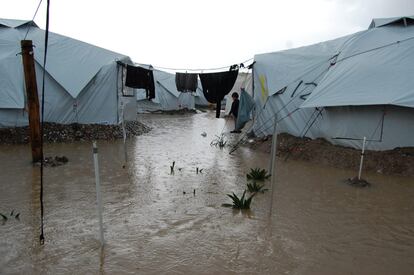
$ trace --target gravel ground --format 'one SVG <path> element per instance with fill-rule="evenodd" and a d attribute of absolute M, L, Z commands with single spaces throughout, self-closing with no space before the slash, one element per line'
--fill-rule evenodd
<path fill-rule="evenodd" d="M 47 143 L 80 141 L 103 140 L 111 140 L 118 139 L 123 137 L 122 128 L 120 125 L 81 124 L 68 124 L 68 125 L 52 123 L 44 123 L 44 141 Z M 0 130 L 0 144 L 24 144 L 29 142 L 29 126 L 24 127 L 2 128 Z M 136 136 L 149 132 L 151 128 L 137 121 L 126 122 L 126 129 L 127 137 Z"/>

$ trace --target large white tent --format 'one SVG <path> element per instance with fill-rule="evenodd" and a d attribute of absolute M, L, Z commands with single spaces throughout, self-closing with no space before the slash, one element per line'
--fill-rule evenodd
<path fill-rule="evenodd" d="M 54 33 L 49 33 L 48 54 L 47 58 L 45 82 L 45 116 L 44 121 L 66 124 L 73 123 L 86 123 L 115 124 L 119 123 L 124 115 L 123 110 L 135 110 L 132 112 L 125 115 L 133 120 L 136 107 L 130 106 L 137 103 L 133 94 L 128 97 L 124 97 L 121 68 L 116 61 L 120 61 L 124 63 L 131 63 L 130 57 Z M 28 115 L 25 109 L 27 105 L 23 72 L 20 41 L 24 39 L 27 33 L 27 40 L 32 40 L 34 45 L 34 53 L 39 99 L 41 101 L 41 90 L 43 67 L 44 43 L 45 31 L 41 29 L 32 21 L 0 19 L 0 127 L 23 126 L 28 124 Z"/>
<path fill-rule="evenodd" d="M 254 73 L 256 112 L 256 117 L 253 129 L 258 136 L 272 134 L 274 118 L 278 120 L 278 132 L 286 132 L 296 136 L 314 138 L 322 137 L 335 144 L 357 148 L 361 147 L 363 137 L 368 138 L 368 149 L 383 150 L 414 145 L 414 17 L 400 17 L 397 18 L 374 19 L 367 30 L 333 40 L 304 47 L 271 53 L 255 55 Z"/>
<path fill-rule="evenodd" d="M 195 93 L 182 93 L 177 90 L 175 80 L 175 74 L 164 71 L 153 69 L 155 92 L 155 98 L 150 101 L 144 97 L 147 97 L 144 89 L 137 89 L 138 112 L 167 111 L 185 109 L 193 110 L 196 105 L 207 106 L 208 103 L 203 94 L 200 81 L 197 89 Z M 139 66 L 149 69 L 149 66 L 140 64 Z"/>

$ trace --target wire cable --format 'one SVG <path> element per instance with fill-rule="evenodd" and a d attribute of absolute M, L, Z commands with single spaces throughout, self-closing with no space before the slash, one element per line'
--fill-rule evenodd
<path fill-rule="evenodd" d="M 194 72 L 197 71 L 201 72 L 206 71 L 214 71 L 226 69 L 230 68 L 232 65 L 237 64 L 243 64 L 253 60 L 255 58 L 252 58 L 248 59 L 239 63 L 235 63 L 231 65 L 221 67 L 213 68 L 200 68 L 196 69 L 182 68 L 174 68 L 158 66 L 142 63 L 136 62 L 134 63 L 144 65 L 151 66 L 156 69 L 166 70 L 173 71 L 190 71 Z"/>
<path fill-rule="evenodd" d="M 50 0 L 47 0 L 46 15 L 46 25 L 44 45 L 43 73 L 42 80 L 42 92 L 41 115 L 41 129 L 40 133 L 41 137 L 40 139 L 41 147 L 41 154 L 40 177 L 40 217 L 41 215 L 40 235 L 39 239 L 42 246 L 45 240 L 44 233 L 44 213 L 43 190 L 44 166 L 43 143 L 44 121 L 44 114 L 45 92 L 45 79 L 46 71 L 47 51 L 48 47 L 49 29 L 49 14 Z"/>
<path fill-rule="evenodd" d="M 35 12 L 33 18 L 32 16 L 32 20 L 33 22 L 41 5 L 42 1 L 43 0 L 40 0 L 40 1 Z M 32 24 L 30 24 L 25 35 L 23 40 L 26 40 L 28 34 L 32 26 Z"/>

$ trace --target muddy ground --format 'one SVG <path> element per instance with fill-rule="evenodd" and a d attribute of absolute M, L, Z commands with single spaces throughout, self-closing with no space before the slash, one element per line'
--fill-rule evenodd
<path fill-rule="evenodd" d="M 334 145 L 321 138 L 315 140 L 298 138 L 288 134 L 284 133 L 278 136 L 278 146 L 277 155 L 286 160 L 291 159 L 305 161 L 337 168 L 354 169 L 356 174 L 359 168 L 361 150 Z M 121 126 L 117 125 L 79 124 L 73 124 L 65 125 L 53 123 L 45 123 L 45 130 L 44 139 L 46 143 L 101 140 L 112 140 L 119 139 L 123 137 Z M 414 176 L 414 147 L 409 147 L 383 151 L 373 151 L 367 150 L 365 154 L 363 171 L 369 171 L 387 175 L 408 176 Z M 25 144 L 29 142 L 29 127 L 0 128 L 0 144 Z M 148 132 L 152 129 L 139 121 L 126 122 L 126 129 L 127 137 L 137 136 Z M 270 153 L 271 147 L 271 136 L 263 138 L 256 138 L 254 141 L 243 145 L 262 152 Z M 189 115 L 197 113 L 183 109 L 182 111 L 163 112 L 160 114 L 179 115 Z"/>
<path fill-rule="evenodd" d="M 102 140 L 111 140 L 118 139 L 123 137 L 122 127 L 118 125 L 82 124 L 70 124 L 66 125 L 54 123 L 44 123 L 44 140 L 46 143 L 63 142 Z M 0 144 L 25 144 L 29 142 L 29 126 L 21 127 L 0 128 Z M 137 121 L 132 122 L 127 122 L 125 126 L 127 137 L 136 136 L 149 132 L 151 128 Z"/>
<path fill-rule="evenodd" d="M 321 138 L 315 139 L 316 140 L 298 138 L 288 134 L 284 133 L 278 135 L 278 142 L 277 155 L 281 157 L 285 160 L 291 159 L 296 160 L 308 161 L 312 163 L 329 166 L 337 168 L 343 168 L 355 170 L 356 175 L 359 169 L 361 150 L 334 145 Z M 410 176 L 414 176 L 414 147 L 409 147 L 383 151 L 365 151 L 363 171 L 375 172 L 388 175 Z M 258 138 L 245 145 L 255 149 L 264 152 L 270 153 L 271 149 L 271 136 L 264 138 Z"/>

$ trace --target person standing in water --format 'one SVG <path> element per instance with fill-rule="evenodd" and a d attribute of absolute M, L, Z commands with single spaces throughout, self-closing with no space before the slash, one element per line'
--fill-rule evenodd
<path fill-rule="evenodd" d="M 232 103 L 231 109 L 228 115 L 232 115 L 234 119 L 235 126 L 234 130 L 229 133 L 241 133 L 241 131 L 236 128 L 237 119 L 239 106 L 239 97 L 238 93 L 234 92 L 232 95 L 233 102 Z"/>

